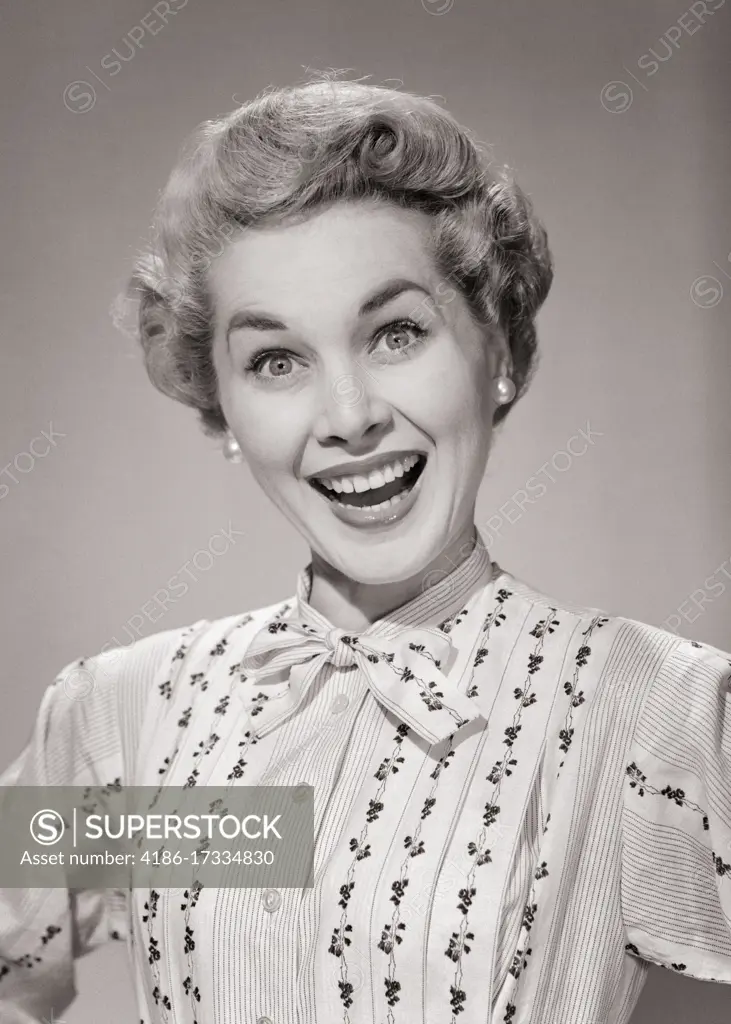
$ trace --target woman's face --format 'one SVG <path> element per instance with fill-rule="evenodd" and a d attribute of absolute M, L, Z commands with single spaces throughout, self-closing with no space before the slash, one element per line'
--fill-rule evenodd
<path fill-rule="evenodd" d="M 476 498 L 489 452 L 494 408 L 490 379 L 505 370 L 503 341 L 474 323 L 463 296 L 445 282 L 433 263 L 428 244 L 431 221 L 427 215 L 383 203 L 341 201 L 303 220 L 246 230 L 213 263 L 209 275 L 215 314 L 214 359 L 224 414 L 258 483 L 322 559 L 351 580 L 374 584 L 407 580 L 427 567 L 472 524 Z"/>

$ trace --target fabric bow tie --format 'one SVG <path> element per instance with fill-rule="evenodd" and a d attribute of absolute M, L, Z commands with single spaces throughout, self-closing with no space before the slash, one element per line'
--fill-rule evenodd
<path fill-rule="evenodd" d="M 441 671 L 452 646 L 447 635 L 428 628 L 406 629 L 391 637 L 362 636 L 340 629 L 321 631 L 298 621 L 275 621 L 262 628 L 253 638 L 241 663 L 241 670 L 255 675 L 258 685 L 277 680 L 277 674 L 289 669 L 289 687 L 295 687 L 300 698 L 325 663 L 330 662 L 337 667 L 358 666 L 362 671 L 376 699 L 428 742 L 437 743 L 480 715 L 480 709 Z"/>

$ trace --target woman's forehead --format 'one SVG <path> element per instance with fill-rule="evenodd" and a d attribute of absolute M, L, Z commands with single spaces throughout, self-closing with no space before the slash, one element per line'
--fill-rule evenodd
<path fill-rule="evenodd" d="M 284 223 L 247 230 L 232 241 L 210 269 L 210 282 L 214 298 L 222 304 L 248 302 L 276 302 L 280 308 L 307 300 L 320 301 L 326 296 L 330 306 L 339 298 L 345 306 L 360 302 L 372 291 L 394 279 L 412 280 L 414 284 L 428 291 L 438 279 L 429 244 L 431 222 L 427 215 L 394 207 L 371 207 L 343 202 L 303 221 L 290 224 Z"/>

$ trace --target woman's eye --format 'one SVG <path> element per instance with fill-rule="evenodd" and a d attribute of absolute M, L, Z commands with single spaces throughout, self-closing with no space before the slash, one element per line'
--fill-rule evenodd
<path fill-rule="evenodd" d="M 294 368 L 294 362 L 291 356 L 285 352 L 268 352 L 255 355 L 249 362 L 246 369 L 262 380 L 268 381 L 285 378 L 291 375 Z"/>
<path fill-rule="evenodd" d="M 407 357 L 421 345 L 428 331 L 410 319 L 391 322 L 378 330 L 374 336 L 373 352 L 387 361 Z M 267 350 L 253 353 L 246 365 L 245 370 L 262 383 L 273 383 L 292 380 L 296 374 L 298 359 L 286 350 Z"/>
<path fill-rule="evenodd" d="M 409 351 L 420 343 L 427 333 L 426 329 L 410 320 L 404 320 L 389 324 L 379 330 L 375 336 L 377 344 L 383 342 L 382 351 L 386 354 L 396 356 L 405 351 Z"/>

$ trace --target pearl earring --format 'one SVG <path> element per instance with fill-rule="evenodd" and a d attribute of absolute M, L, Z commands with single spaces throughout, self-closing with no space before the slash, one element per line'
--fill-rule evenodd
<path fill-rule="evenodd" d="M 514 399 L 516 392 L 516 387 L 513 381 L 509 377 L 503 376 L 499 376 L 493 380 L 493 392 L 496 402 L 501 405 L 508 404 Z"/>
<path fill-rule="evenodd" d="M 239 463 L 243 461 L 243 454 L 240 445 L 233 435 L 229 434 L 224 442 L 222 450 L 225 458 L 230 462 L 235 463 Z"/>

